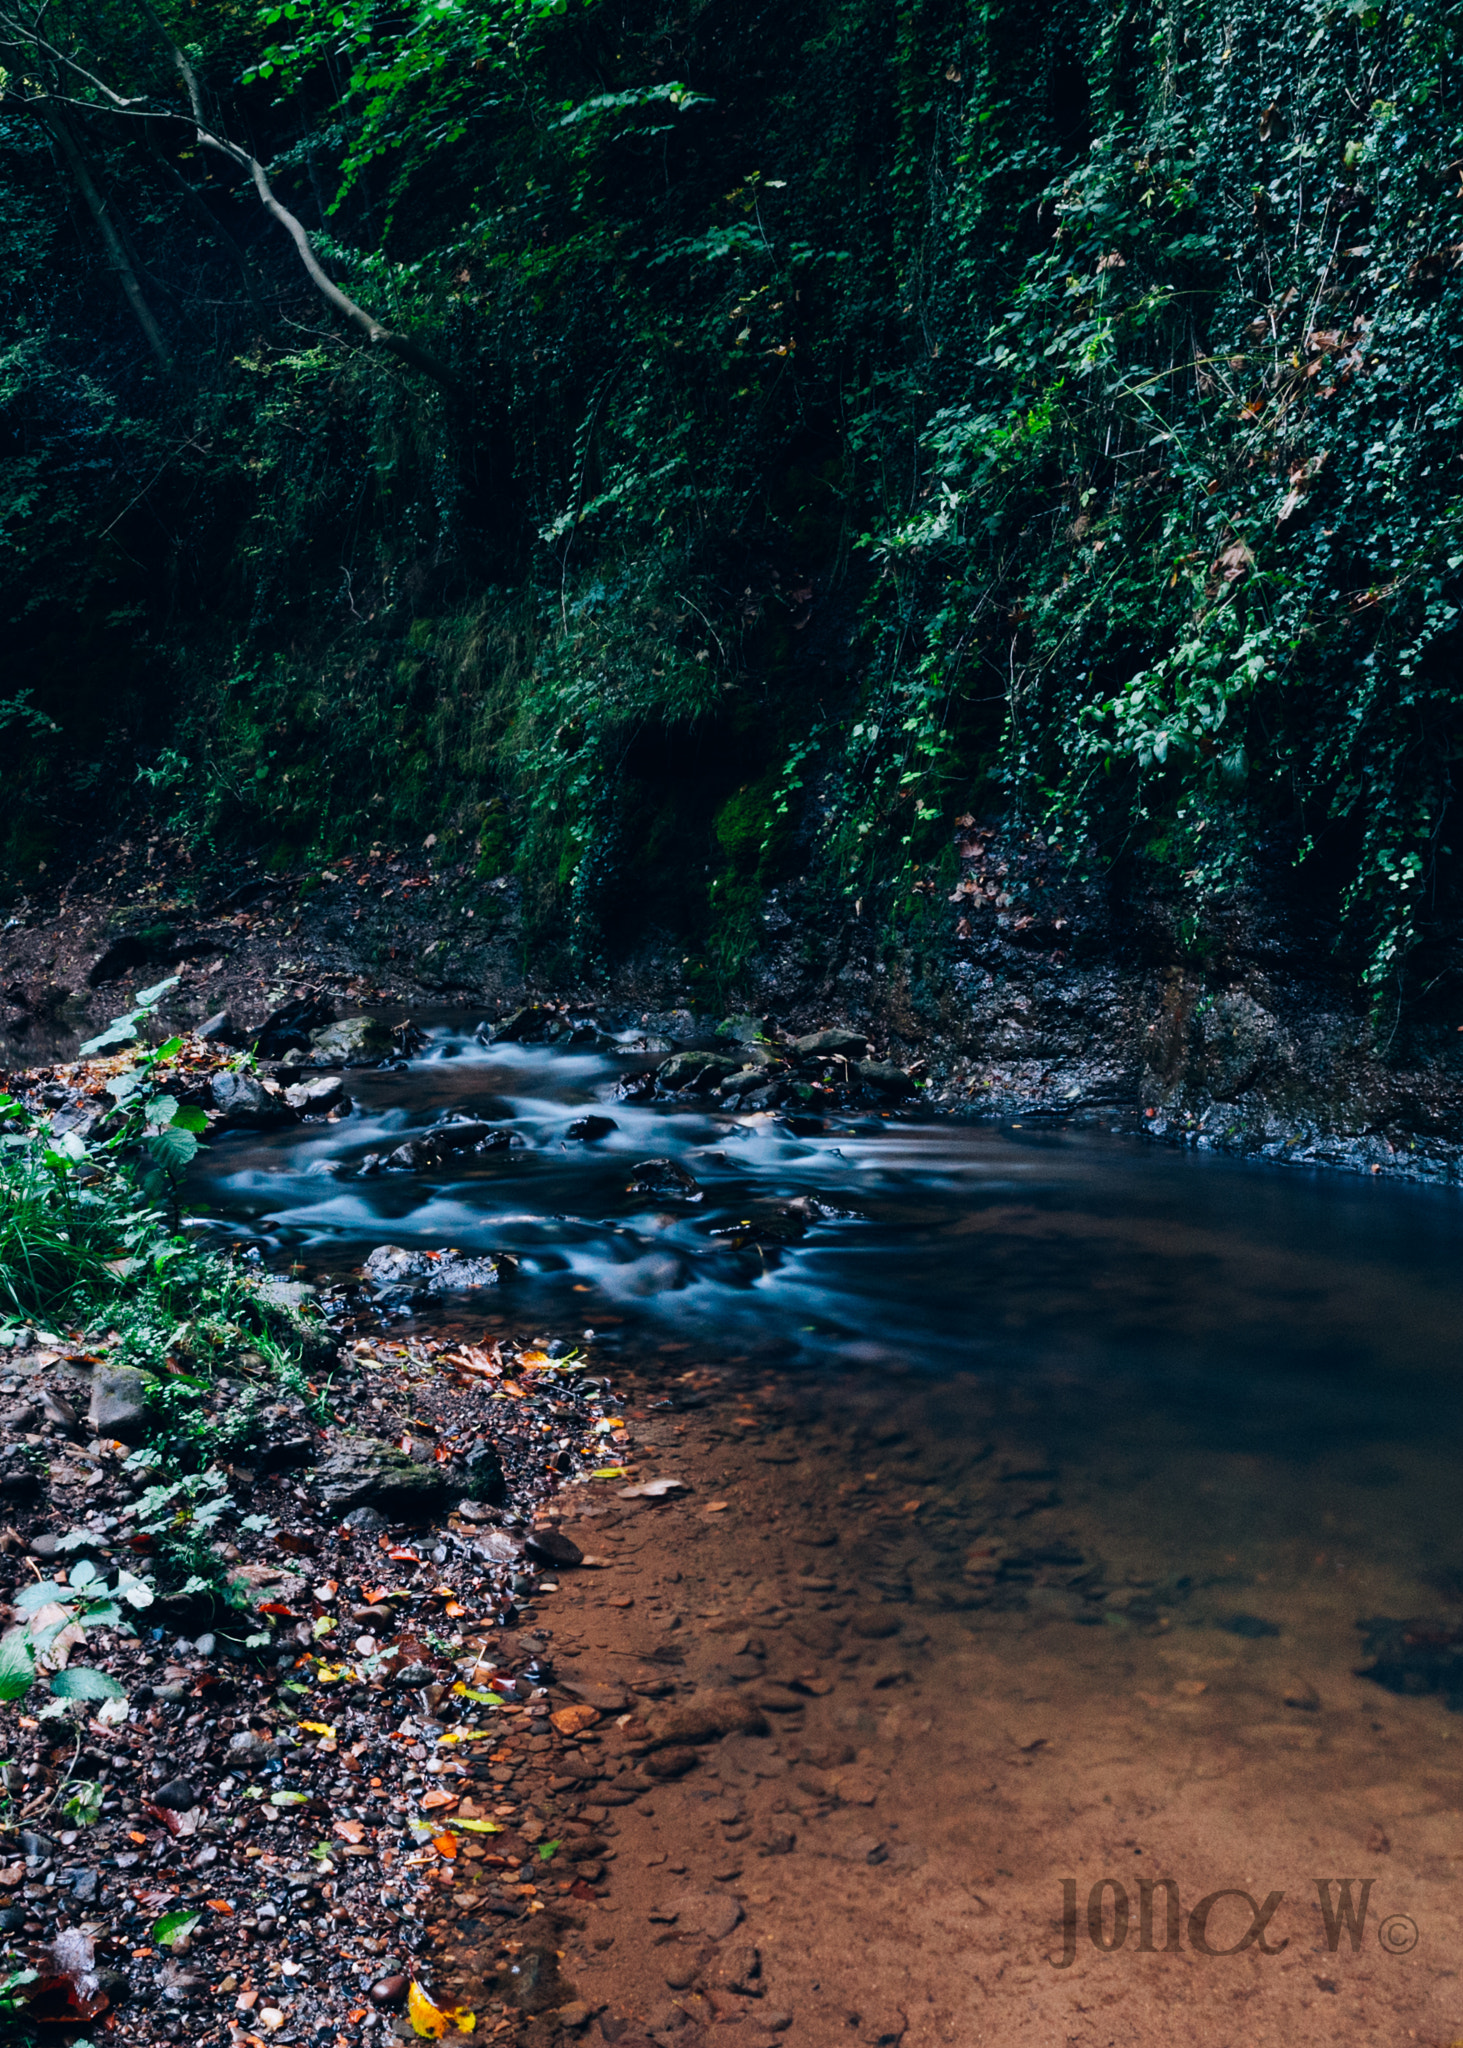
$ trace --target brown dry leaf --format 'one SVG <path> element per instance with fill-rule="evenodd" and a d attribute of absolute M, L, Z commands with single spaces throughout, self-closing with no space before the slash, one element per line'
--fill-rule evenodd
<path fill-rule="evenodd" d="M 424 1809 L 430 1811 L 453 1807 L 457 1802 L 457 1795 L 441 1790 L 436 1790 L 426 1794 L 421 1803 Z"/>
<path fill-rule="evenodd" d="M 334 1822 L 334 1832 L 337 1837 L 351 1844 L 359 1844 L 365 1840 L 366 1832 L 365 1826 L 357 1820 L 350 1819 Z"/>

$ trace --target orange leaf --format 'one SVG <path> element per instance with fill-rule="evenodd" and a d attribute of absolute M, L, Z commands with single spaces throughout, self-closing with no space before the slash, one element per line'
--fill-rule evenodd
<path fill-rule="evenodd" d="M 223 1914 L 232 1916 L 234 1908 L 231 1902 L 220 1898 L 206 1899 L 205 1903 L 212 1909 Z"/>
<path fill-rule="evenodd" d="M 448 1860 L 456 1859 L 459 1845 L 457 1837 L 448 1831 L 432 1837 L 432 1845 L 439 1855 Z"/>
<path fill-rule="evenodd" d="M 366 1830 L 363 1824 L 357 1820 L 350 1819 L 338 1821 L 334 1824 L 334 1833 L 340 1838 L 352 1844 L 360 1844 L 365 1838 Z"/>
<path fill-rule="evenodd" d="M 587 1704 L 576 1704 L 558 1710 L 550 1715 L 551 1722 L 562 1735 L 573 1735 L 595 1724 L 599 1718 L 597 1711 Z"/>
<path fill-rule="evenodd" d="M 260 1605 L 259 1612 L 284 1617 L 292 1617 L 293 1611 L 288 1605 L 278 1602 L 265 1602 Z"/>
<path fill-rule="evenodd" d="M 469 1612 L 468 1608 L 459 1602 L 455 1600 L 446 1603 L 443 1614 L 448 1618 L 462 1618 Z"/>

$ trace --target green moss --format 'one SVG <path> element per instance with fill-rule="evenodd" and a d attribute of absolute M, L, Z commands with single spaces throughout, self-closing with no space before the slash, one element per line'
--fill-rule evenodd
<path fill-rule="evenodd" d="M 713 822 L 713 834 L 728 863 L 731 876 L 764 878 L 775 870 L 788 845 L 790 835 L 787 815 L 778 811 L 780 770 L 773 766 L 754 782 L 744 784 L 724 803 Z"/>

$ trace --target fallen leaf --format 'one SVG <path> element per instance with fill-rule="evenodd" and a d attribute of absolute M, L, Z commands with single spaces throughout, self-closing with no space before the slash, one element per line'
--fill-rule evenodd
<path fill-rule="evenodd" d="M 340 1838 L 351 1844 L 358 1844 L 365 1840 L 366 1829 L 363 1823 L 353 1819 L 334 1822 L 334 1833 Z"/>
<path fill-rule="evenodd" d="M 438 2007 L 417 1981 L 412 1980 L 408 1995 L 408 2014 L 415 2033 L 424 2038 L 440 2039 L 446 2034 L 449 2024 L 466 2033 L 475 2030 L 476 2015 L 467 2009 L 445 2010 Z"/>
<path fill-rule="evenodd" d="M 556 1710 L 549 1717 L 554 1727 L 563 1735 L 574 1735 L 593 1725 L 600 1719 L 597 1710 L 586 1704 L 576 1704 Z"/>
<path fill-rule="evenodd" d="M 725 1511 L 730 1507 L 730 1503 L 726 1501 L 714 1501 L 706 1504 L 705 1512 L 712 1513 Z"/>
<path fill-rule="evenodd" d="M 641 1498 L 659 1499 L 676 1492 L 691 1490 L 687 1482 L 679 1478 L 667 1477 L 644 1481 L 632 1486 L 620 1489 L 619 1497 L 629 1499 Z"/>
<path fill-rule="evenodd" d="M 155 1921 L 149 1930 L 149 1938 L 155 1945 L 171 1947 L 192 1933 L 201 1921 L 201 1915 L 196 1912 L 184 1910 L 163 1915 Z"/>
<path fill-rule="evenodd" d="M 448 1831 L 431 1836 L 431 1845 L 443 1859 L 452 1860 L 457 1857 L 459 1844 L 455 1835 Z"/>
<path fill-rule="evenodd" d="M 498 1823 L 483 1819 L 466 1819 L 459 1816 L 453 1823 L 454 1829 L 459 1832 L 466 1831 L 473 1833 L 490 1835 L 502 1833 L 504 1828 Z"/>
<path fill-rule="evenodd" d="M 306 1720 L 301 1720 L 297 1725 L 301 1728 L 320 1735 L 328 1739 L 335 1740 L 337 1732 L 335 1727 L 321 1722 Z"/>

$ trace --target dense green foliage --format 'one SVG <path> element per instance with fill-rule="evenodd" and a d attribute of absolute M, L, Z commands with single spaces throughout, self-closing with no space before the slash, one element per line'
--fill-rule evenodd
<path fill-rule="evenodd" d="M 1449 903 L 1452 762 L 1457 752 L 1463 111 L 1459 8 L 1255 0 L 1028 10 L 1001 0 L 808 0 L 671 12 L 640 0 L 431 0 L 399 12 L 360 0 L 178 14 L 215 128 L 261 156 L 335 278 L 375 317 L 430 351 L 427 370 L 371 346 L 322 301 L 236 163 L 195 146 L 163 41 L 127 0 L 68 0 L 48 34 L 158 116 L 127 121 L 83 83 L 67 116 L 119 223 L 173 367 L 145 337 L 37 102 L 13 82 L 0 106 L 6 325 L 0 380 L 0 559 L 7 633 L 8 865 L 18 881 L 105 800 L 143 802 L 222 853 L 244 841 L 291 865 L 361 840 L 434 830 L 488 879 L 516 864 L 537 926 L 592 962 L 650 921 L 702 945 L 725 977 L 754 940 L 762 891 L 803 873 L 896 913 L 966 807 L 1028 819 L 1083 861 L 1143 854 L 1171 870 L 1199 919 L 1262 842 L 1299 862 L 1380 986 Z"/>

